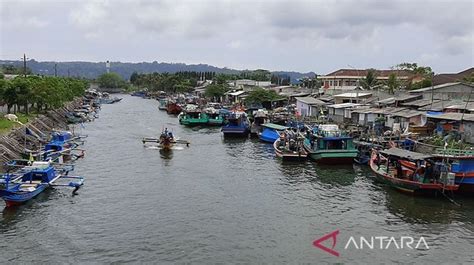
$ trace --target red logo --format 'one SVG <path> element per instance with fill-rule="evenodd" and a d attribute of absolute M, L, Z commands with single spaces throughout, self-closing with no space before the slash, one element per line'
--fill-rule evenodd
<path fill-rule="evenodd" d="M 339 234 L 339 230 L 336 230 L 314 241 L 313 240 L 313 245 L 318 248 L 335 256 L 339 257 L 339 253 L 338 252 L 334 250 L 337 240 L 336 236 Z M 329 248 L 321 244 L 321 242 L 328 240 L 328 239 L 332 238 L 332 246 L 333 247 Z"/>

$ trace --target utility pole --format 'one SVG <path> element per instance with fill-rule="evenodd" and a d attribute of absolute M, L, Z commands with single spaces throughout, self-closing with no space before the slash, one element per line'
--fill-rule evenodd
<path fill-rule="evenodd" d="M 57 64 L 56 62 L 54 67 L 55 77 L 57 77 Z"/>
<path fill-rule="evenodd" d="M 24 52 L 23 60 L 23 64 L 24 76 L 26 77 L 27 76 L 26 67 L 26 55 Z"/>

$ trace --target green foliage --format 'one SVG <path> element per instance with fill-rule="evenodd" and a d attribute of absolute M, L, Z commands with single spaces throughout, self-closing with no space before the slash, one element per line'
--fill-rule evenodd
<path fill-rule="evenodd" d="M 376 70 L 374 69 L 369 69 L 365 78 L 364 78 L 360 81 L 360 85 L 365 89 L 367 90 L 371 89 L 378 84 Z"/>
<path fill-rule="evenodd" d="M 394 94 L 394 91 L 399 89 L 400 85 L 400 83 L 395 73 L 391 73 L 386 83 L 387 86 L 390 94 Z"/>
<path fill-rule="evenodd" d="M 121 76 L 116 73 L 111 72 L 113 73 L 106 73 L 99 76 L 97 80 L 99 84 L 99 87 L 104 88 L 119 88 L 126 89 L 127 85 L 127 83 L 123 80 Z"/>
<path fill-rule="evenodd" d="M 421 88 L 429 87 L 432 86 L 432 80 L 430 79 L 422 79 L 424 80 L 414 83 L 410 83 L 407 88 L 409 89 L 407 90 L 413 90 Z"/>
<path fill-rule="evenodd" d="M 83 95 L 89 84 L 83 80 L 68 78 L 29 76 L 27 77 L 19 76 L 12 80 L 0 80 L 0 93 L 1 99 L 0 101 L 7 105 L 8 111 L 9 113 L 13 106 L 23 106 L 24 113 L 28 114 L 30 106 L 36 106 L 37 112 L 52 107 L 60 107 L 64 103 L 71 100 L 75 97 Z"/>
<path fill-rule="evenodd" d="M 267 70 L 262 69 L 258 69 L 253 71 L 245 70 L 240 73 L 240 78 L 243 79 L 248 79 L 258 81 L 270 81 L 271 77 L 271 72 Z"/>
<path fill-rule="evenodd" d="M 1 68 L 1 72 L 3 72 L 5 74 L 17 75 L 21 75 L 24 74 L 24 68 L 22 67 L 16 67 L 13 65 L 2 65 Z M 27 67 L 26 70 L 26 74 L 30 75 L 32 73 L 31 69 Z"/>
<path fill-rule="evenodd" d="M 275 91 L 271 90 L 266 90 L 262 88 L 257 88 L 249 93 L 245 100 L 245 103 L 250 104 L 260 103 L 267 102 L 279 99 L 281 98 Z"/>
<path fill-rule="evenodd" d="M 207 86 L 205 90 L 205 96 L 208 98 L 213 99 L 217 99 L 223 96 L 227 91 L 227 86 L 224 84 L 212 84 L 208 86 Z"/>
<path fill-rule="evenodd" d="M 469 75 L 464 77 L 462 81 L 469 83 L 474 83 L 474 72 Z"/>

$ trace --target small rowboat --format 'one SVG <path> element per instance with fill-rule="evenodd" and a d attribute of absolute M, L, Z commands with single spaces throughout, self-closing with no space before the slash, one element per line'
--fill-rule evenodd
<path fill-rule="evenodd" d="M 281 139 L 281 137 L 280 136 L 273 144 L 276 156 L 284 161 L 305 161 L 307 158 L 308 154 L 306 150 L 304 148 L 301 140 L 293 140 L 285 141 Z"/>
<path fill-rule="evenodd" d="M 411 168 L 404 166 L 406 160 L 416 161 L 420 164 L 425 164 L 427 168 L 432 166 L 425 160 L 430 158 L 430 156 L 393 147 L 387 150 L 381 151 L 373 150 L 369 164 L 373 172 L 382 180 L 386 182 L 396 189 L 405 192 L 413 194 L 428 193 L 433 193 L 449 191 L 456 191 L 459 187 L 459 185 L 445 181 L 438 181 L 439 176 L 435 176 L 434 172 L 422 176 Z M 397 166 L 390 166 L 393 162 Z"/>
<path fill-rule="evenodd" d="M 168 151 L 172 150 L 174 144 L 186 144 L 188 147 L 190 143 L 188 141 L 176 139 L 171 132 L 167 131 L 167 128 L 166 130 L 162 132 L 159 138 L 147 137 L 143 138 L 142 140 L 143 144 L 150 143 L 158 143 L 158 145 L 161 150 Z"/>
<path fill-rule="evenodd" d="M 53 167 L 53 165 L 49 162 L 34 162 L 31 166 L 23 168 L 20 173 L 14 174 L 7 174 L 0 180 L 4 186 L 0 190 L 0 196 L 5 202 L 7 207 L 19 205 L 35 197 L 48 188 L 55 186 L 65 186 L 74 188 L 73 194 L 84 184 L 84 178 L 79 176 L 69 176 L 67 175 L 69 171 L 59 171 Z M 62 180 L 68 180 L 66 179 L 72 180 L 68 183 L 58 183 Z"/>

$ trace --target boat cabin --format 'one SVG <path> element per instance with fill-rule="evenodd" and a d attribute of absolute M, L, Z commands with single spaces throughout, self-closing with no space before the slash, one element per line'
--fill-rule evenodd
<path fill-rule="evenodd" d="M 48 183 L 54 179 L 56 175 L 55 172 L 54 168 L 51 166 L 49 162 L 41 162 L 37 161 L 39 162 L 33 162 L 32 167 L 31 165 L 32 170 L 26 173 L 22 176 L 22 181 L 25 182 L 40 181 L 46 183 Z"/>

